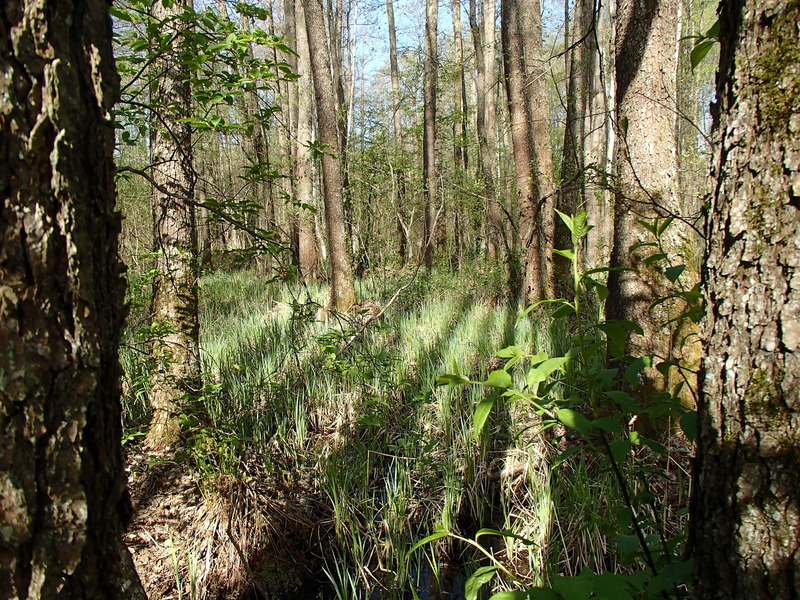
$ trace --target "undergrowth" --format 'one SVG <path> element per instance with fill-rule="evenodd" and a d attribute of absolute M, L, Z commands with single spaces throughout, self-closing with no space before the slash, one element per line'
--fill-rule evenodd
<path fill-rule="evenodd" d="M 545 585 L 553 574 L 578 574 L 582 568 L 604 569 L 625 568 L 617 544 L 608 542 L 609 524 L 619 512 L 612 476 L 596 476 L 597 463 L 576 456 L 553 469 L 547 449 L 531 442 L 534 424 L 530 410 L 496 407 L 477 436 L 473 414 L 488 392 L 479 386 L 437 386 L 439 375 L 459 369 L 482 381 L 502 366 L 495 350 L 513 345 L 533 352 L 558 352 L 564 333 L 547 327 L 532 317 L 519 318 L 522 306 L 503 306 L 481 293 L 480 275 L 437 273 L 412 279 L 410 273 L 381 274 L 358 282 L 358 297 L 382 307 L 401 286 L 407 286 L 383 317 L 362 331 L 363 315 L 337 315 L 323 323 L 313 318 L 328 293 L 321 285 L 271 283 L 249 271 L 205 275 L 201 281 L 201 347 L 205 386 L 199 401 L 202 418 L 185 415 L 186 442 L 181 454 L 210 494 L 218 493 L 220 479 L 260 478 L 280 490 L 292 489 L 316 507 L 320 527 L 313 551 L 320 559 L 327 584 L 325 598 L 401 598 L 463 593 L 464 577 L 474 576 L 491 555 L 526 585 Z M 126 374 L 124 406 L 126 442 L 133 444 L 146 430 L 149 417 L 146 401 L 149 370 L 145 330 L 131 327 L 120 354 Z M 411 552 L 416 543 L 438 525 L 450 533 L 425 548 Z M 502 539 L 476 536 L 485 527 L 514 533 Z M 495 578 L 494 590 L 508 589 L 510 579 Z"/>

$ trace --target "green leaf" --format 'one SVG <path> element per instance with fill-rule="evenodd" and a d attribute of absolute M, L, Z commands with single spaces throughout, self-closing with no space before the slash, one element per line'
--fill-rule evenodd
<path fill-rule="evenodd" d="M 409 549 L 408 554 L 412 553 L 422 546 L 430 543 L 437 540 L 448 536 L 449 532 L 443 528 L 439 528 L 433 533 L 423 538 L 416 543 Z"/>
<path fill-rule="evenodd" d="M 512 379 L 509 373 L 505 369 L 492 371 L 483 385 L 487 387 L 506 389 L 512 385 Z"/>
<path fill-rule="evenodd" d="M 476 540 L 482 536 L 488 535 L 492 535 L 511 538 L 520 541 L 526 545 L 530 546 L 532 545 L 536 545 L 536 542 L 523 537 L 508 529 L 504 530 L 498 530 L 490 528 L 482 528 L 476 532 L 475 537 Z"/>
<path fill-rule="evenodd" d="M 669 217 L 658 223 L 656 235 L 659 237 L 667 230 L 674 220 L 674 217 Z"/>
<path fill-rule="evenodd" d="M 571 233 L 574 233 L 574 226 L 572 217 L 562 212 L 557 209 L 554 210 L 565 224 Z"/>
<path fill-rule="evenodd" d="M 570 250 L 559 250 L 555 249 L 554 248 L 553 253 L 564 257 L 571 261 L 575 261 L 575 255 L 574 251 Z"/>
<path fill-rule="evenodd" d="M 472 382 L 468 378 L 460 374 L 444 374 L 438 377 L 436 380 L 437 385 L 449 385 L 451 386 L 467 384 Z"/>
<path fill-rule="evenodd" d="M 485 426 L 486 422 L 497 397 L 497 394 L 488 394 L 478 402 L 473 417 L 474 426 L 473 431 L 475 437 L 479 438 L 482 431 Z"/>
<path fill-rule="evenodd" d="M 631 385 L 636 385 L 639 381 L 639 373 L 644 369 L 652 366 L 652 356 L 644 356 L 633 360 L 625 370 L 624 377 Z"/>
<path fill-rule="evenodd" d="M 639 407 L 632 395 L 627 392 L 616 390 L 605 391 L 605 395 L 628 413 L 634 413 L 638 412 Z"/>
<path fill-rule="evenodd" d="M 677 280 L 684 271 L 687 265 L 682 264 L 670 267 L 669 267 L 664 270 L 664 273 L 668 280 L 673 283 L 677 281 Z"/>
<path fill-rule="evenodd" d="M 618 440 L 620 439 L 610 442 L 609 446 L 612 456 L 617 463 L 622 463 L 627 457 L 630 452 L 632 446 L 629 440 Z"/>
<path fill-rule="evenodd" d="M 500 350 L 496 352 L 496 356 L 500 358 L 516 358 L 525 354 L 519 347 L 513 345 L 506 348 Z"/>
<path fill-rule="evenodd" d="M 689 441 L 694 442 L 697 436 L 697 419 L 698 415 L 697 411 L 690 411 L 683 415 L 680 420 L 680 426 Z"/>
<path fill-rule="evenodd" d="M 647 589 L 648 596 L 655 599 L 663 591 L 672 589 L 673 587 L 691 583 L 693 570 L 693 562 L 691 559 L 684 562 L 672 562 L 663 567 L 658 576 L 654 577 L 650 582 Z"/>
<path fill-rule="evenodd" d="M 669 257 L 664 253 L 656 253 L 645 258 L 643 262 L 646 266 L 650 266 L 655 263 L 666 259 Z"/>
<path fill-rule="evenodd" d="M 571 456 L 582 450 L 583 446 L 578 445 L 576 446 L 572 446 L 568 448 L 560 454 L 553 460 L 551 464 L 551 468 L 555 468 L 567 460 Z"/>
<path fill-rule="evenodd" d="M 566 426 L 576 431 L 584 436 L 588 436 L 592 426 L 591 422 L 584 416 L 571 409 L 565 408 L 561 408 L 556 411 L 556 416 L 559 421 Z"/>
<path fill-rule="evenodd" d="M 620 131 L 621 132 L 623 137 L 626 137 L 629 125 L 629 121 L 627 117 L 621 117 L 618 122 Z"/>
<path fill-rule="evenodd" d="M 590 598 L 594 585 L 595 574 L 588 571 L 578 576 L 567 577 L 563 576 L 558 576 L 552 579 L 552 586 L 558 591 L 565 600 L 587 600 Z"/>
<path fill-rule="evenodd" d="M 477 569 L 465 582 L 465 600 L 477 600 L 481 587 L 490 581 L 495 575 L 498 569 L 498 566 L 485 566 Z"/>
<path fill-rule="evenodd" d="M 620 534 L 617 537 L 617 545 L 622 553 L 630 555 L 637 553 L 640 549 L 640 543 L 638 538 L 636 535 Z"/>
<path fill-rule="evenodd" d="M 489 600 L 528 600 L 529 596 L 529 592 L 523 591 L 502 591 L 504 592 L 499 592 L 491 596 Z M 561 600 L 556 596 L 552 596 L 553 600 Z"/>
<path fill-rule="evenodd" d="M 613 433 L 622 433 L 622 426 L 620 422 L 620 418 L 617 416 L 609 416 L 596 419 L 592 421 L 593 427 Z"/>
<path fill-rule="evenodd" d="M 595 576 L 593 590 L 597 598 L 603 598 L 607 600 L 633 600 L 631 592 L 634 591 L 627 581 L 625 576 L 608 573 L 603 573 Z"/>
<path fill-rule="evenodd" d="M 575 309 L 570 303 L 565 303 L 554 311 L 551 316 L 551 319 L 556 320 L 560 318 L 573 315 L 575 313 Z"/>
<path fill-rule="evenodd" d="M 691 51 L 690 58 L 691 69 L 694 70 L 703 60 L 708 54 L 718 40 L 706 38 L 698 42 Z"/>
<path fill-rule="evenodd" d="M 571 358 L 567 356 L 562 356 L 549 359 L 530 369 L 527 375 L 527 385 L 529 388 L 533 388 L 540 383 L 546 380 L 552 373 L 561 368 Z"/>
<path fill-rule="evenodd" d="M 554 590 L 547 588 L 538 587 L 534 587 L 529 589 L 528 593 L 528 597 L 532 600 L 563 600 L 562 596 Z"/>
<path fill-rule="evenodd" d="M 664 360 L 657 364 L 656 368 L 662 375 L 666 377 L 673 366 L 679 366 L 679 362 L 674 360 Z"/>

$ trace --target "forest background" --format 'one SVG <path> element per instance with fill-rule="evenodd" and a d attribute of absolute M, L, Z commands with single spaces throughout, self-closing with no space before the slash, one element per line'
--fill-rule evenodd
<path fill-rule="evenodd" d="M 798 3 L 722 3 L 718 19 L 704 2 L 570 2 L 557 7 L 515 0 L 451 3 L 449 32 L 434 0 L 424 6 L 304 1 L 270 5 L 131 0 L 113 5 L 115 61 L 112 65 L 106 5 L 10 5 L 1 25 L 19 21 L 3 39 L 3 244 L 4 386 L 1 466 L 4 514 L 0 597 L 70 594 L 155 597 L 520 598 L 791 597 L 797 558 L 797 410 L 793 352 L 799 344 L 794 271 L 797 198 Z M 127 268 L 129 317 L 123 334 L 114 211 L 114 176 L 124 217 L 119 252 Z M 385 12 L 389 45 L 386 61 L 361 44 Z M 120 416 L 132 503 L 128 503 L 117 424 Z M 423 33 L 396 41 L 395 8 L 400 28 Z M 117 351 L 124 368 L 119 415 Z M 715 94 L 709 81 L 720 48 Z"/>
<path fill-rule="evenodd" d="M 707 62 L 692 53 L 717 18 L 711 2 L 659 6 L 661 47 L 647 47 L 649 66 L 658 75 L 641 85 L 629 109 L 652 118 L 639 138 L 619 127 L 616 73 L 646 48 L 629 48 L 630 57 L 614 49 L 622 33 L 617 15 L 595 4 L 119 4 L 115 15 L 123 100 L 118 104 L 119 202 L 125 216 L 120 249 L 128 266 L 132 308 L 123 354 L 127 441 L 140 477 L 150 479 L 154 457 L 175 461 L 174 444 L 181 444 L 178 462 L 214 508 L 199 521 L 179 510 L 187 492 L 176 483 L 160 503 L 134 483 L 135 502 L 157 507 L 139 511 L 135 529 L 161 535 L 142 543 L 142 534 L 130 536 L 150 596 L 227 596 L 254 586 L 266 595 L 310 594 L 319 586 L 335 597 L 474 596 L 483 584 L 495 593 L 549 585 L 554 575 L 620 574 L 601 585 L 634 594 L 624 575 L 668 573 L 648 588 L 651 596 L 684 582 L 690 569 L 683 559 L 691 446 L 678 425 L 692 422 L 693 399 L 678 380 L 698 369 L 692 326 L 661 326 L 676 317 L 690 323 L 699 271 L 696 231 L 706 187 L 715 45 Z M 635 243 L 647 250 L 639 259 L 661 282 L 637 306 L 608 312 L 602 305 L 611 288 L 624 308 L 630 282 L 609 282 L 606 268 L 615 242 L 625 256 Z M 608 342 L 626 349 L 629 332 L 642 335 L 630 347 L 607 359 L 640 361 L 604 383 L 581 374 L 580 361 L 596 369 L 606 366 Z M 615 477 L 598 439 L 582 422 L 632 410 L 623 420 L 612 416 L 602 430 L 621 476 Z M 634 372 L 661 361 L 651 391 L 633 393 Z M 640 203 L 613 238 L 615 196 Z M 570 366 L 577 316 L 588 337 L 576 364 Z M 649 303 L 670 306 L 645 324 Z M 629 29 L 646 26 L 632 6 Z M 441 383 L 486 382 L 464 388 Z M 166 561 L 159 541 L 175 553 Z"/>

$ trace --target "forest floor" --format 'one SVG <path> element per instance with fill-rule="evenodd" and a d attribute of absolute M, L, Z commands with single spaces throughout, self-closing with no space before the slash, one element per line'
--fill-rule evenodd
<path fill-rule="evenodd" d="M 487 550 L 515 576 L 494 579 L 493 590 L 518 589 L 520 585 L 541 585 L 555 573 L 576 575 L 582 568 L 624 570 L 628 563 L 615 545 L 613 527 L 623 506 L 609 472 L 591 458 L 573 458 L 552 469 L 549 460 L 565 448 L 534 443 L 530 430 L 535 421 L 528 407 L 502 404 L 494 410 L 482 435 L 476 435 L 473 412 L 486 393 L 482 386 L 441 386 L 436 378 L 457 371 L 478 382 L 503 364 L 496 351 L 512 344 L 532 352 L 558 353 L 570 336 L 541 325 L 483 291 L 501 289 L 492 273 L 411 278 L 409 273 L 363 280 L 358 289 L 366 314 L 338 315 L 322 323 L 314 318 L 327 293 L 323 287 L 270 284 L 248 272 L 209 275 L 202 280 L 201 341 L 205 388 L 193 414 L 186 415 L 186 443 L 163 457 L 146 453 L 140 443 L 150 417 L 146 405 L 148 370 L 142 313 L 134 307 L 128 339 L 121 355 L 126 372 L 125 414 L 126 446 L 135 517 L 126 538 L 149 597 L 199 599 L 246 598 L 461 598 L 465 577 L 486 563 Z M 676 528 L 686 501 L 688 448 L 678 435 L 671 437 L 667 459 L 639 454 L 666 474 L 659 485 L 671 527 Z M 515 538 L 470 544 L 477 532 L 486 527 L 514 532 Z M 416 550 L 414 543 L 441 526 L 452 533 Z M 365 320 L 383 307 L 401 287 L 403 291 L 380 319 L 361 329 Z"/>

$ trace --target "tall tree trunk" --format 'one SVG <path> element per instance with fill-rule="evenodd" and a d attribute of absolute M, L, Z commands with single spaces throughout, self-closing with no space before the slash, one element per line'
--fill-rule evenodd
<path fill-rule="evenodd" d="M 538 227 L 543 292 L 547 298 L 554 298 L 556 294 L 553 250 L 555 237 L 555 186 L 549 109 L 547 102 L 547 90 L 546 79 L 549 69 L 544 56 L 542 27 L 541 4 L 539 0 L 530 0 L 521 5 L 520 12 L 521 33 L 523 38 L 526 80 L 526 97 L 531 124 L 531 133 L 535 154 L 535 172 L 540 200 Z"/>
<path fill-rule="evenodd" d="M 501 29 L 503 53 L 504 75 L 510 123 L 510 132 L 513 149 L 519 220 L 519 234 L 521 250 L 524 254 L 520 289 L 522 297 L 530 303 L 542 298 L 542 285 L 540 251 L 537 222 L 540 196 L 534 169 L 535 158 L 527 99 L 525 93 L 525 62 L 520 23 L 521 16 L 517 0 L 501 0 Z"/>
<path fill-rule="evenodd" d="M 190 118 L 191 94 L 188 78 L 178 61 L 178 50 L 172 50 L 163 54 L 158 63 L 159 74 L 153 96 L 158 102 L 151 130 L 151 153 L 153 193 L 154 239 L 157 268 L 153 284 L 152 321 L 158 334 L 151 353 L 157 364 L 151 379 L 150 405 L 154 413 L 146 442 L 152 449 L 163 449 L 177 442 L 180 436 L 179 416 L 187 400 L 199 393 L 200 383 L 198 301 L 197 287 L 198 265 L 197 233 L 194 200 L 194 175 L 190 124 L 181 120 Z M 184 0 L 167 5 L 158 1 L 153 7 L 153 16 L 168 28 L 185 26 L 177 17 L 192 1 Z M 176 38 L 180 39 L 180 32 L 176 30 Z"/>
<path fill-rule="evenodd" d="M 453 125 L 454 151 L 455 170 L 466 172 L 468 168 L 467 125 L 468 112 L 465 70 L 465 61 L 462 32 L 461 15 L 461 5 L 460 0 L 452 0 L 451 7 L 454 41 L 458 66 L 458 73 L 454 86 L 454 92 L 456 116 Z"/>
<path fill-rule="evenodd" d="M 320 0 L 302 0 L 306 26 L 317 111 L 317 126 L 319 142 L 325 147 L 321 157 L 323 184 L 323 191 L 331 272 L 331 288 L 329 304 L 334 310 L 345 311 L 356 302 L 353 278 L 346 241 L 342 192 L 342 181 L 334 90 L 328 59 L 325 24 L 323 10 Z"/>
<path fill-rule="evenodd" d="M 313 138 L 313 84 L 309 48 L 305 23 L 305 14 L 300 0 L 289 0 L 293 7 L 292 16 L 296 21 L 295 33 L 297 41 L 297 73 L 300 77 L 296 86 L 297 125 L 296 136 L 293 141 L 295 158 L 294 167 L 296 198 L 298 204 L 297 215 L 297 265 L 304 280 L 316 276 L 317 253 L 314 235 L 313 212 L 310 208 L 316 206 L 313 188 L 313 165 L 312 152 L 309 145 Z"/>
<path fill-rule="evenodd" d="M 408 256 L 409 242 L 405 221 L 407 217 L 405 207 L 405 182 L 404 159 L 405 148 L 401 114 L 401 99 L 395 22 L 394 15 L 393 0 L 386 0 L 390 53 L 390 71 L 392 90 L 393 112 L 393 128 L 399 159 L 399 163 L 393 171 L 394 178 L 393 185 L 393 197 L 397 219 L 398 251 L 398 261 L 401 267 L 407 262 Z"/>
<path fill-rule="evenodd" d="M 638 2 L 625 0 L 618 4 L 617 71 L 617 121 L 621 130 L 617 156 L 618 184 L 615 204 L 614 239 L 611 267 L 627 269 L 610 273 L 607 313 L 610 318 L 637 322 L 642 328 L 645 335 L 632 335 L 631 341 L 638 354 L 656 355 L 656 362 L 672 358 L 683 358 L 690 362 L 698 358 L 696 344 L 688 340 L 685 325 L 666 327 L 667 323 L 681 311 L 678 303 L 663 303 L 651 311 L 651 304 L 675 291 L 662 272 L 667 261 L 650 264 L 649 258 L 660 252 L 652 246 L 643 246 L 631 251 L 633 245 L 654 242 L 653 234 L 641 223 L 673 215 L 682 216 L 682 208 L 675 190 L 677 166 L 675 139 L 675 56 L 674 44 L 677 20 L 677 4 L 671 1 L 659 1 L 642 7 Z M 696 241 L 689 226 L 677 219 L 660 238 L 671 265 L 686 264 L 688 268 L 681 280 L 691 287 L 696 278 Z M 649 369 L 642 393 L 644 397 L 667 388 L 668 381 L 653 369 Z"/>
<path fill-rule="evenodd" d="M 598 51 L 594 27 L 595 23 L 594 0 L 575 0 L 574 17 L 571 29 L 568 78 L 566 96 L 566 113 L 561 172 L 561 182 L 558 201 L 558 209 L 565 214 L 574 214 L 587 208 L 585 146 L 589 131 L 592 90 L 594 79 L 593 69 Z M 569 294 L 572 287 L 571 265 L 565 258 L 555 257 L 561 294 Z M 560 218 L 556 224 L 556 244 L 561 248 L 571 248 L 571 234 Z M 586 251 L 586 247 L 580 249 L 581 257 Z"/>
<path fill-rule="evenodd" d="M 423 244 L 423 257 L 426 268 L 432 268 L 436 240 L 438 193 L 438 177 L 436 161 L 436 124 L 437 96 L 436 92 L 438 67 L 437 54 L 438 0 L 426 0 L 426 9 L 425 38 L 424 44 L 423 123 L 423 188 L 425 196 L 425 210 Z"/>
<path fill-rule="evenodd" d="M 484 0 L 482 4 L 482 18 L 478 21 L 476 0 L 470 0 L 469 11 L 470 25 L 476 59 L 477 81 L 476 106 L 476 124 L 481 177 L 483 182 L 487 216 L 486 231 L 488 256 L 492 260 L 496 260 L 504 248 L 507 257 L 511 248 L 505 239 L 496 190 L 495 181 L 497 142 L 497 128 L 495 90 L 495 21 L 496 17 L 494 0 Z"/>
<path fill-rule="evenodd" d="M 0 471 L 0 598 L 146 599 L 121 536 L 131 512 L 121 447 L 120 366 L 117 353 L 125 318 L 123 269 L 117 251 L 120 218 L 115 208 L 113 103 L 119 90 L 111 43 L 111 23 L 106 2 L 52 3 L 25 1 L 5 5 L 0 21 L 0 165 Z"/>
<path fill-rule="evenodd" d="M 695 597 L 724 600 L 757 600 L 797 598 L 800 567 L 800 311 L 799 227 L 800 221 L 800 51 L 800 3 L 784 0 L 768 3 L 744 0 L 720 4 L 721 59 L 717 79 L 711 202 L 706 230 L 708 256 L 703 279 L 710 310 L 702 332 L 706 344 L 691 526 L 695 544 Z"/>

